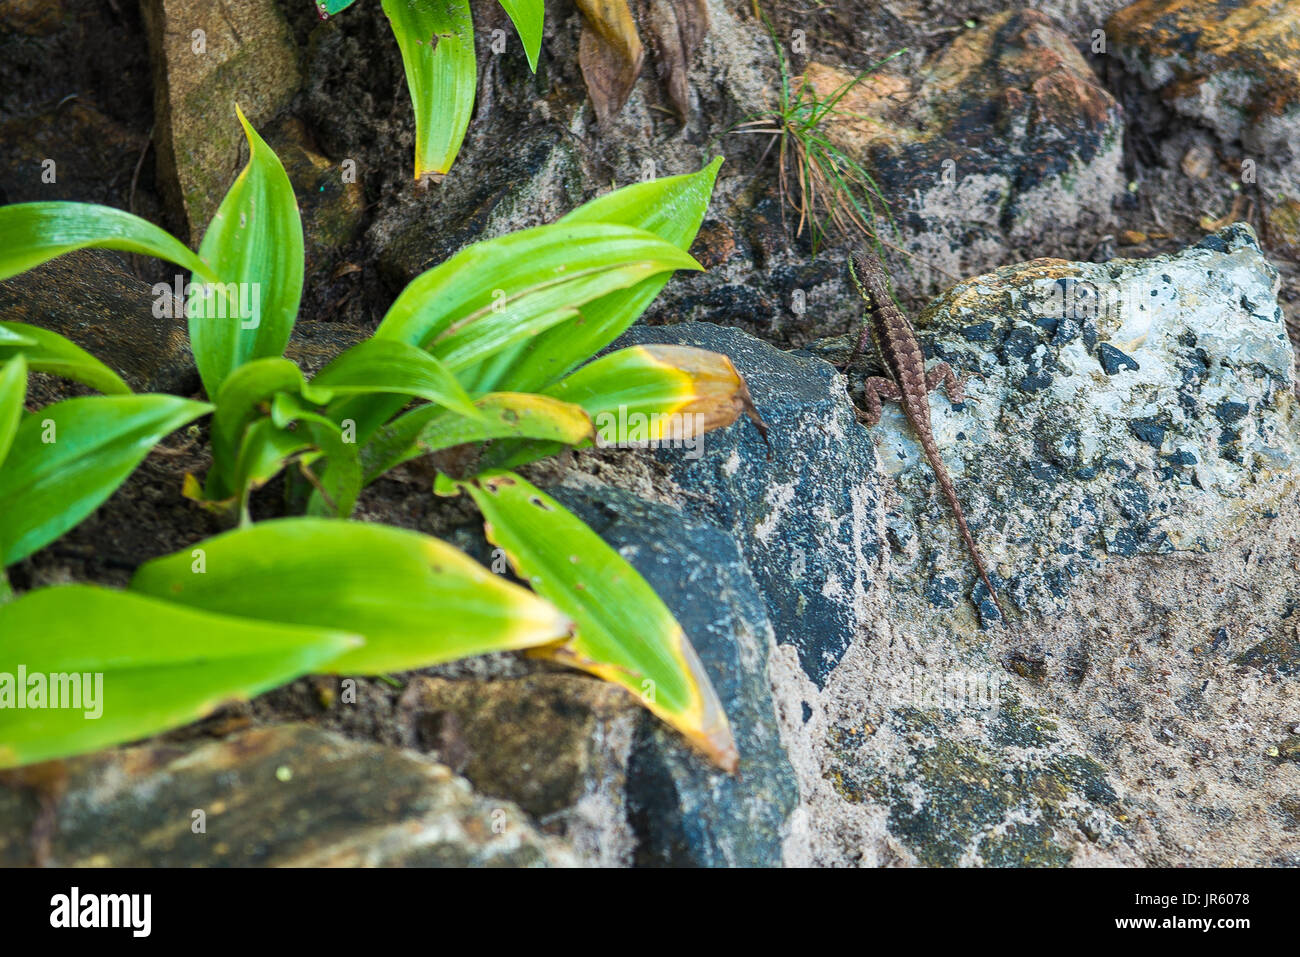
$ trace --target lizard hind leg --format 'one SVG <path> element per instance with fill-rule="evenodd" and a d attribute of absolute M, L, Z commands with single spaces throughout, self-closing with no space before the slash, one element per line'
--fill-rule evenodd
<path fill-rule="evenodd" d="M 863 381 L 865 410 L 855 409 L 860 420 L 869 427 L 878 425 L 882 412 L 882 400 L 901 401 L 902 393 L 898 385 L 890 379 L 873 375 Z"/>
<path fill-rule="evenodd" d="M 927 391 L 934 391 L 942 384 L 952 404 L 962 404 L 967 401 L 965 393 L 965 384 L 962 378 L 958 376 L 947 362 L 940 362 L 926 372 L 926 385 Z"/>

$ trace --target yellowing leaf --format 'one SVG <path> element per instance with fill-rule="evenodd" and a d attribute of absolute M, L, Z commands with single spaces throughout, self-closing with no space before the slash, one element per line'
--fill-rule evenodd
<path fill-rule="evenodd" d="M 725 713 L 696 653 L 675 618 L 641 575 L 584 523 L 550 497 L 513 473 L 498 471 L 458 485 L 472 496 L 483 514 L 488 540 L 504 549 L 518 576 L 576 622 L 576 633 L 570 641 L 534 652 L 588 672 L 629 689 L 643 705 L 678 730 L 726 770 L 735 771 L 739 759 Z"/>

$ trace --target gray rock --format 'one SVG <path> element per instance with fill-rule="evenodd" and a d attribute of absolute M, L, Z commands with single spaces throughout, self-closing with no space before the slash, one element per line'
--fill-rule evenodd
<path fill-rule="evenodd" d="M 825 361 L 782 352 L 740 331 L 702 323 L 685 323 L 671 326 L 634 326 L 615 346 L 658 342 L 690 345 L 726 354 L 744 377 L 757 408 L 768 425 L 773 449 L 771 460 L 756 430 L 744 421 L 704 437 L 702 456 L 692 459 L 673 449 L 659 452 L 676 484 L 685 490 L 682 507 L 733 534 L 765 600 L 777 642 L 795 646 L 806 675 L 821 686 L 859 632 L 863 609 L 880 564 L 884 542 L 881 475 L 870 433 L 858 425 L 845 392 L 843 378 Z"/>
<path fill-rule="evenodd" d="M 9 865 L 153 867 L 218 866 L 561 866 L 573 864 L 572 852 L 561 842 L 538 834 L 514 805 L 481 797 L 448 769 L 394 748 L 355 742 L 299 724 L 248 730 L 222 741 L 190 747 L 155 745 L 109 751 L 68 761 L 54 780 L 31 771 L 10 773 L 11 787 L 0 789 L 0 862 Z"/>
<path fill-rule="evenodd" d="M 912 77 L 891 64 L 852 89 L 823 125 L 828 136 L 871 172 L 881 196 L 888 197 L 903 245 L 916 258 L 908 264 L 920 290 L 935 292 L 956 277 L 991 268 L 1008 260 L 1007 250 L 1075 243 L 1079 234 L 1092 235 L 1111 221 L 1110 203 L 1122 194 L 1123 112 L 1074 45 L 1076 39 L 1063 32 L 1043 12 L 1024 10 L 999 13 L 963 34 L 921 66 Z M 808 72 L 818 93 L 825 97 L 852 75 L 813 63 Z"/>
<path fill-rule="evenodd" d="M 1177 255 L 1096 265 L 1038 260 L 960 283 L 934 302 L 918 320 L 927 353 L 985 378 L 969 381 L 971 402 L 956 408 L 942 395 L 931 399 L 936 435 L 991 570 L 1021 605 L 1058 610 L 1075 577 L 1109 557 L 1217 548 L 1247 522 L 1272 509 L 1295 488 L 1300 449 L 1293 427 L 1292 353 L 1276 298 L 1278 274 L 1265 260 L 1249 227 L 1238 224 Z M 934 494 L 931 474 L 900 410 L 889 404 L 875 434 L 884 471 L 898 479 L 906 511 L 890 519 L 916 545 L 895 558 L 895 571 L 938 607 L 953 607 L 969 592 L 969 563 L 950 560 L 961 551 L 946 507 Z"/>
<path fill-rule="evenodd" d="M 737 775 L 723 773 L 687 747 L 676 732 L 648 715 L 642 720 L 628 767 L 627 802 L 636 841 L 635 864 L 657 866 L 779 866 L 786 820 L 798 799 L 797 785 L 778 732 L 768 671 L 768 650 L 774 636 L 761 597 L 733 538 L 724 531 L 690 519 L 670 506 L 648 502 L 615 488 L 588 485 L 555 489 L 556 497 L 585 521 L 641 573 L 672 610 L 698 654 L 728 716 L 741 758 Z"/>
<path fill-rule="evenodd" d="M 992 687 L 989 710 L 972 715 L 958 707 L 928 707 L 899 695 L 879 728 L 869 722 L 833 730 L 829 744 L 832 761 L 827 775 L 837 792 L 852 805 L 874 802 L 886 809 L 885 827 L 912 863 L 927 866 L 1066 866 L 1080 849 L 1122 843 L 1127 809 L 1109 782 L 1105 766 L 1061 738 L 1057 722 L 1044 713 L 1025 708 L 1015 695 Z"/>
<path fill-rule="evenodd" d="M 272 0 L 235 0 L 221 5 L 195 0 L 148 0 L 141 5 L 154 67 L 156 132 L 159 183 L 174 217 L 188 225 L 190 238 L 196 245 L 237 172 L 245 137 L 234 112 L 237 102 L 255 128 L 271 119 L 289 103 L 299 86 L 298 52 L 280 5 Z"/>

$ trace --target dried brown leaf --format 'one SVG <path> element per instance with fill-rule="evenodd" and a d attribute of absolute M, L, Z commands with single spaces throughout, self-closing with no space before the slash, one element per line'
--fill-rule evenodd
<path fill-rule="evenodd" d="M 579 46 L 579 63 L 599 124 L 605 124 L 619 112 L 630 95 L 644 60 L 644 49 L 626 0 L 576 0 L 584 20 Z"/>
<path fill-rule="evenodd" d="M 665 87 L 668 99 L 681 120 L 685 122 L 689 114 L 690 95 L 689 70 L 692 58 L 709 29 L 708 13 L 704 0 L 644 0 L 642 19 L 649 29 L 656 52 L 657 72 Z"/>

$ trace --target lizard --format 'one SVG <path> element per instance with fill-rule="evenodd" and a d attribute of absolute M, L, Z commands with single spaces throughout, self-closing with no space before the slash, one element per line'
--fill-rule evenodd
<path fill-rule="evenodd" d="M 867 306 L 868 314 L 852 354 L 843 368 L 846 372 L 861 354 L 868 338 L 872 340 L 888 376 L 869 376 L 864 382 L 866 410 L 854 409 L 861 421 L 870 428 L 878 425 L 882 411 L 882 399 L 898 402 L 917 436 L 940 486 L 954 514 L 958 528 L 979 574 L 1003 620 L 1007 620 L 987 573 L 982 557 L 969 530 L 952 481 L 939 452 L 932 428 L 929 395 L 942 385 L 953 404 L 966 402 L 964 382 L 945 361 L 926 371 L 923 351 L 911 323 L 890 295 L 883 264 L 873 255 L 865 251 L 849 257 L 849 275 Z"/>

